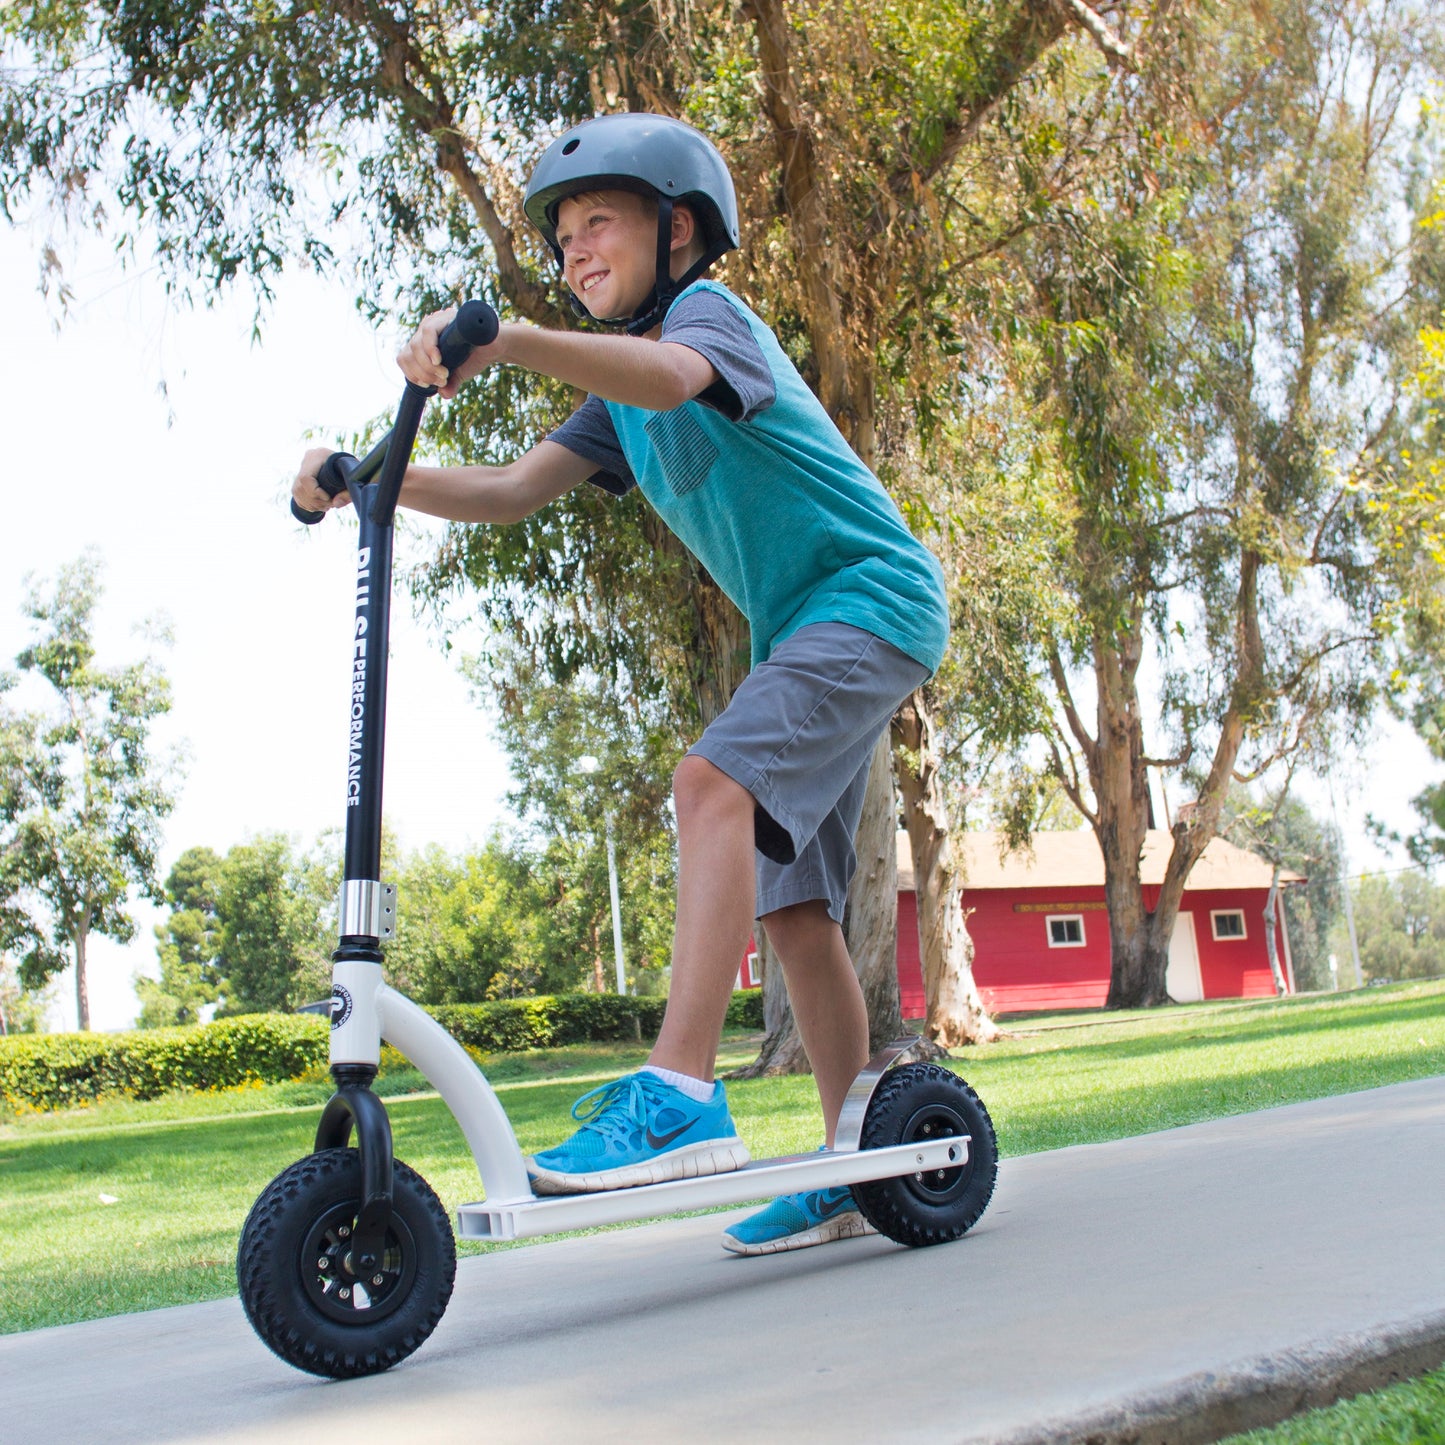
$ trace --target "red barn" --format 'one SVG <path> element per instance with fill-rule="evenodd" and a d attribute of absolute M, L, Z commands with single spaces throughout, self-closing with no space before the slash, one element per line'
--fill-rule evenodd
<path fill-rule="evenodd" d="M 990 832 L 964 835 L 966 874 L 964 904 L 975 949 L 974 976 L 988 1010 L 1001 1014 L 1103 1006 L 1110 978 L 1110 941 L 1102 856 L 1092 831 L 1036 833 L 1030 850 L 1000 857 L 1001 837 Z M 1171 944 L 1166 987 L 1176 1001 L 1274 995 L 1263 916 L 1271 878 L 1270 863 L 1217 837 L 1209 844 L 1188 878 Z M 906 834 L 898 834 L 899 933 L 898 962 L 903 1016 L 921 1018 L 926 1009 L 919 960 L 912 864 Z M 1173 838 L 1165 831 L 1148 832 L 1141 861 L 1146 907 L 1155 907 Z M 1282 908 L 1276 925 L 1278 954 L 1289 992 L 1295 989 Z M 1302 876 L 1285 869 L 1281 883 L 1301 884 Z"/>

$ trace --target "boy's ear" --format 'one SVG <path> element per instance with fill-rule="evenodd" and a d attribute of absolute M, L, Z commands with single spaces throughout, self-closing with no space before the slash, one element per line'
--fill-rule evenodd
<path fill-rule="evenodd" d="M 692 207 L 686 202 L 676 202 L 673 209 L 671 233 L 671 247 L 674 251 L 690 245 L 699 235 L 696 217 Z"/>

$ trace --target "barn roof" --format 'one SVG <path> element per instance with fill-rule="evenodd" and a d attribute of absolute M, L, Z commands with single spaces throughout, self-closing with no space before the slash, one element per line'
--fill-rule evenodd
<path fill-rule="evenodd" d="M 1000 856 L 1004 836 L 993 832 L 968 832 L 962 835 L 966 888 L 1042 888 L 1104 886 L 1103 856 L 1091 829 L 1034 833 L 1030 849 Z M 1217 837 L 1210 842 L 1189 876 L 1187 891 L 1268 888 L 1273 866 L 1264 858 Z M 1142 855 L 1142 880 L 1145 885 L 1161 885 L 1172 844 L 1172 835 L 1162 829 L 1147 832 Z M 898 887 L 906 890 L 914 887 L 911 853 L 906 832 L 898 832 Z M 1281 883 L 1304 883 L 1304 875 L 1287 868 L 1281 871 Z"/>

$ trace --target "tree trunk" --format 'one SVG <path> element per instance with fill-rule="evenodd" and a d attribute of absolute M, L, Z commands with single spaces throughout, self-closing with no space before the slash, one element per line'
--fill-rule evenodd
<path fill-rule="evenodd" d="M 1098 636 L 1093 644 L 1097 708 L 1097 744 L 1089 758 L 1091 781 L 1097 805 L 1093 823 L 1103 858 L 1111 944 L 1111 977 L 1105 1008 L 1151 1007 L 1169 1002 L 1166 985 L 1169 934 L 1174 914 L 1164 917 L 1164 908 L 1151 913 L 1145 906 L 1140 862 L 1148 828 L 1149 796 L 1141 710 L 1136 681 L 1143 647 L 1143 617 L 1136 604 L 1131 620 L 1107 639 Z"/>
<path fill-rule="evenodd" d="M 87 961 L 87 950 L 89 922 L 87 917 L 82 919 L 74 938 L 75 977 L 77 1010 L 77 1027 L 80 1032 L 90 1031 L 90 1014 L 88 998 Z"/>
<path fill-rule="evenodd" d="M 1284 996 L 1288 991 L 1279 956 L 1277 938 L 1277 924 L 1281 865 L 1276 862 L 1272 869 L 1271 881 L 1263 914 L 1268 958 L 1277 996 Z"/>
<path fill-rule="evenodd" d="M 903 1031 L 897 971 L 897 917 L 896 808 L 889 736 L 884 732 L 873 753 L 863 809 L 855 841 L 857 867 L 849 891 L 843 925 L 849 951 L 861 983 L 868 1009 L 870 1052 L 898 1038 Z"/>
<path fill-rule="evenodd" d="M 1165 982 L 1168 959 L 1167 943 L 1160 948 L 1156 931 L 1157 914 L 1150 914 L 1144 906 L 1137 857 L 1131 868 L 1126 860 L 1115 858 L 1112 881 L 1106 854 L 1106 895 L 1111 941 L 1111 976 L 1105 1007 L 1109 1009 L 1154 1007 L 1171 1002 Z"/>
<path fill-rule="evenodd" d="M 592 981 L 593 991 L 600 994 L 605 991 L 605 979 L 603 959 L 601 951 L 600 932 L 598 924 L 594 921 L 591 926 L 590 933 L 592 947 L 593 975 Z"/>
<path fill-rule="evenodd" d="M 899 757 L 898 780 L 914 869 L 917 922 L 927 1010 L 925 1036 L 940 1049 L 995 1041 L 1002 1035 L 985 1008 L 971 971 L 974 954 L 963 905 L 963 880 L 948 824 L 930 715 L 921 689 L 900 708 L 893 721 L 892 740 Z"/>

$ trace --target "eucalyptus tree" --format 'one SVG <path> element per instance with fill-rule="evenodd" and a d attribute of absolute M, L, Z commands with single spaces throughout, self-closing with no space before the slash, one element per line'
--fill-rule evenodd
<path fill-rule="evenodd" d="M 1342 910 L 1340 844 L 1336 829 L 1315 816 L 1298 798 L 1290 797 L 1287 785 L 1252 791 L 1236 784 L 1229 792 L 1221 817 L 1221 834 L 1239 846 L 1261 854 L 1274 869 L 1273 888 L 1265 909 L 1271 921 L 1278 906 L 1285 920 L 1295 984 L 1302 992 L 1330 987 L 1329 951 L 1330 939 Z M 1287 868 L 1299 874 L 1305 881 L 1280 889 L 1280 874 Z"/>
<path fill-rule="evenodd" d="M 1391 544 L 1418 575 L 1408 599 L 1400 660 L 1390 698 L 1395 709 L 1411 723 L 1435 760 L 1445 765 L 1445 585 L 1440 574 L 1445 565 L 1445 317 L 1444 313 L 1419 333 L 1423 360 L 1412 387 L 1420 409 L 1416 438 L 1380 504 L 1389 521 Z M 1445 781 L 1433 781 L 1411 799 L 1419 825 L 1406 837 L 1395 836 L 1418 865 L 1431 868 L 1445 858 Z M 1422 226 L 1437 233 L 1445 226 L 1445 181 L 1437 181 Z M 1435 113 L 1437 136 L 1444 119 Z"/>
<path fill-rule="evenodd" d="M 1439 315 L 1445 278 L 1440 234 L 1417 224 L 1437 159 L 1419 146 L 1418 103 L 1441 78 L 1442 27 L 1436 11 L 1378 0 L 1284 0 L 1219 12 L 1191 71 L 1192 113 L 1173 127 L 1135 126 L 1084 205 L 1070 199 L 1018 248 L 1031 324 L 1018 329 L 1011 350 L 1014 382 L 1046 425 L 1042 444 L 1033 433 L 1033 472 L 1074 518 L 1064 538 L 1054 535 L 1044 564 L 1066 603 L 1059 620 L 1022 644 L 1035 663 L 1033 697 L 1050 768 L 1094 829 L 1104 856 L 1113 950 L 1110 1006 L 1162 1003 L 1169 942 L 1186 876 L 1215 833 L 1231 780 L 1263 777 L 1331 730 L 1348 739 L 1378 700 L 1394 642 L 1424 574 L 1439 580 L 1439 560 L 1398 544 L 1401 461 L 1420 425 L 1409 385 L 1423 319 Z M 1158 899 L 1147 901 L 1139 878 L 1152 768 L 1188 770 L 1197 796 L 1174 817 L 1172 849 Z M 1144 677 L 1153 668 L 1162 717 L 1149 747 Z"/>

